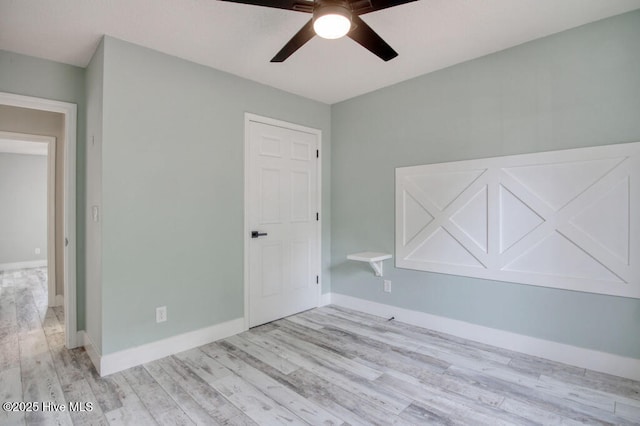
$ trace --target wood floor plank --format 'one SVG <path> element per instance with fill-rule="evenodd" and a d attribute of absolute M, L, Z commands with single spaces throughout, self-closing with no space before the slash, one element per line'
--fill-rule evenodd
<path fill-rule="evenodd" d="M 212 385 L 216 390 L 222 394 L 240 410 L 259 425 L 273 425 L 277 424 L 286 425 L 303 425 L 307 424 L 293 413 L 265 395 L 253 386 L 236 375 L 230 375 L 215 381 Z"/>
<path fill-rule="evenodd" d="M 249 354 L 228 343 L 223 341 L 218 343 L 228 353 L 266 374 L 274 380 L 306 399 L 321 407 L 351 425 L 376 424 L 372 422 L 366 422 L 367 416 L 360 416 L 358 410 L 363 410 L 364 413 L 371 413 L 377 411 L 376 407 L 368 407 L 367 402 L 337 387 L 329 388 L 331 384 L 327 382 L 321 384 L 309 379 L 312 375 L 304 369 L 300 368 L 290 374 L 286 375 Z M 345 408 L 345 401 L 354 398 L 358 399 L 357 409 L 352 410 Z M 206 345 L 203 349 L 207 347 L 212 345 Z M 322 380 L 314 376 L 318 380 Z"/>
<path fill-rule="evenodd" d="M 577 400 L 586 402 L 604 409 L 610 408 L 614 411 L 615 402 L 623 403 L 627 405 L 634 406 L 640 409 L 640 400 L 624 397 L 626 396 L 617 395 L 583 386 L 572 384 L 552 377 L 544 376 L 540 376 L 540 382 L 553 386 L 554 390 L 553 394 L 565 397 L 569 394 Z"/>
<path fill-rule="evenodd" d="M 526 383 L 522 384 L 506 379 L 488 375 L 484 375 L 482 372 L 455 366 L 451 366 L 446 373 L 458 376 L 466 377 L 470 380 L 473 380 L 494 391 L 507 393 L 511 398 L 527 403 L 554 413 L 558 415 L 589 424 L 590 423 L 628 424 L 628 422 L 620 418 L 616 418 L 614 414 L 594 407 L 570 400 L 559 398 L 554 395 L 546 393 L 544 389 L 528 387 Z"/>
<path fill-rule="evenodd" d="M 101 378 L 95 369 L 87 353 L 83 349 L 73 352 L 73 356 L 82 370 L 84 378 L 88 383 L 94 394 L 102 411 L 106 414 L 122 407 L 123 403 L 123 399 L 127 396 L 126 387 L 123 392 L 122 387 L 117 386 L 116 380 L 119 376 L 118 373 L 105 378 Z"/>
<path fill-rule="evenodd" d="M 223 341 L 217 343 L 206 345 L 201 348 L 205 352 L 210 345 L 220 345 L 225 351 L 249 365 L 264 373 L 279 383 L 285 386 L 302 397 L 325 409 L 329 412 L 351 425 L 376 424 L 372 421 L 366 422 L 367 417 L 359 415 L 358 410 L 351 410 L 345 407 L 346 401 L 354 398 L 360 401 L 355 405 L 365 413 L 376 413 L 377 407 L 368 405 L 368 401 L 363 400 L 335 386 L 330 388 L 331 384 L 325 381 L 319 384 L 320 379 L 300 367 L 288 376 L 234 346 Z"/>
<path fill-rule="evenodd" d="M 60 382 L 63 386 L 68 384 L 77 382 L 84 379 L 85 375 L 75 353 L 84 351 L 84 349 L 69 350 L 62 346 L 49 344 L 50 350 L 52 357 Z M 52 342 L 48 335 L 48 342 Z"/>
<path fill-rule="evenodd" d="M 427 408 L 418 403 L 414 402 L 401 413 L 399 417 L 413 425 L 450 425 L 456 424 L 450 419 L 449 419 L 446 412 L 439 409 Z"/>
<path fill-rule="evenodd" d="M 439 360 L 449 364 L 454 364 L 474 368 L 480 368 L 486 364 L 507 368 L 507 364 L 510 358 L 498 355 L 492 356 L 487 355 L 488 351 L 482 349 L 482 354 L 477 350 L 466 351 L 459 345 L 451 344 L 447 346 L 439 345 L 430 346 L 424 342 L 415 333 L 403 335 L 386 331 L 388 326 L 384 323 L 378 323 L 371 329 L 379 331 L 377 333 L 364 329 L 364 326 L 348 319 L 348 315 L 341 314 L 337 317 L 341 319 L 337 321 L 325 312 L 312 312 L 307 315 L 327 316 L 329 321 L 338 327 L 358 333 L 363 334 L 368 337 L 381 342 L 388 342 L 393 346 L 392 350 L 407 354 L 411 357 L 415 358 L 420 355 Z"/>
<path fill-rule="evenodd" d="M 133 425 L 148 426 L 158 425 L 153 418 L 148 413 L 146 408 L 140 399 L 125 406 L 118 408 L 104 414 L 110 426 L 131 426 Z"/>
<path fill-rule="evenodd" d="M 0 328 L 0 371 L 17 367 L 20 365 L 20 355 L 19 346 L 18 329 L 17 325 Z"/>
<path fill-rule="evenodd" d="M 124 371 L 122 373 L 124 377 L 146 407 L 150 413 L 159 424 L 187 425 L 195 424 L 188 416 L 175 402 L 152 376 L 148 372 L 143 366 L 137 366 Z"/>
<path fill-rule="evenodd" d="M 287 333 L 299 338 L 303 336 L 321 346 L 342 354 L 363 365 L 367 365 L 374 370 L 385 372 L 391 370 L 397 370 L 412 375 L 428 378 L 435 374 L 441 374 L 450 365 L 425 356 L 418 359 L 407 357 L 398 350 L 394 351 L 377 341 L 373 345 L 369 339 L 357 337 L 351 334 L 337 333 L 330 329 L 315 330 L 305 329 L 287 321 L 279 321 L 278 325 L 285 329 Z"/>
<path fill-rule="evenodd" d="M 320 330 L 324 327 L 307 320 L 304 318 L 300 316 L 291 316 L 285 319 L 289 321 L 304 327 L 309 328 L 315 330 Z"/>
<path fill-rule="evenodd" d="M 264 336 L 253 336 L 267 349 L 271 349 L 277 352 L 282 356 L 316 375 L 326 378 L 327 380 L 349 392 L 359 395 L 361 398 L 373 401 L 381 407 L 393 414 L 398 414 L 412 402 L 405 397 L 402 397 L 381 392 L 377 389 L 371 387 L 367 381 L 356 376 L 344 370 L 334 369 L 313 357 L 303 354 L 288 342 L 286 340 L 270 336 L 275 330 Z"/>
<path fill-rule="evenodd" d="M 583 368 L 573 366 L 536 357 L 528 356 L 516 356 L 518 357 L 513 357 L 509 365 L 513 368 L 518 370 L 534 372 L 539 375 L 558 376 L 584 376 L 586 370 Z"/>
<path fill-rule="evenodd" d="M 219 423 L 224 424 L 256 424 L 248 416 L 225 399 L 223 395 L 213 388 L 200 377 L 184 363 L 175 357 L 168 357 L 157 361 L 157 362 L 163 369 L 174 381 L 179 382 L 185 391 L 213 418 Z"/>
<path fill-rule="evenodd" d="M 589 388 L 601 390 L 615 395 L 619 395 L 638 400 L 640 400 L 640 381 L 636 381 L 596 371 L 586 370 L 584 377 L 577 377 L 567 378 L 567 381 L 589 387 Z"/>
<path fill-rule="evenodd" d="M 379 327 L 369 327 L 365 325 L 358 324 L 352 321 L 340 318 L 341 317 L 330 317 L 326 314 L 322 312 L 312 312 L 314 311 L 306 313 L 306 317 L 312 318 L 325 317 L 328 323 L 330 323 L 333 327 L 338 328 L 373 339 L 398 348 L 413 351 L 420 344 L 398 335 L 386 334 L 386 330 Z"/>
<path fill-rule="evenodd" d="M 60 322 L 53 308 L 48 308 L 45 314 L 43 319 L 42 317 L 42 326 L 44 331 L 46 335 L 64 332 L 64 324 Z"/>
<path fill-rule="evenodd" d="M 326 365 L 330 365 L 334 367 L 344 370 L 368 380 L 374 380 L 382 374 L 379 370 L 356 362 L 333 351 L 324 348 L 318 345 L 311 343 L 311 341 L 303 336 L 296 335 L 278 330 L 273 330 L 269 335 L 286 342 L 297 348 L 301 351 L 311 354 Z"/>
<path fill-rule="evenodd" d="M 123 375 L 119 373 L 115 373 L 103 379 L 109 383 L 106 388 L 116 396 L 118 403 L 117 407 L 104 413 L 107 420 L 110 425 L 118 426 L 139 425 L 143 426 L 152 425 L 157 425 L 157 423 Z"/>
<path fill-rule="evenodd" d="M 364 395 L 338 385 L 320 373 L 316 374 L 304 368 L 300 368 L 287 376 L 282 375 L 274 370 L 269 374 L 273 377 L 295 389 L 301 394 L 324 407 L 350 424 L 386 424 L 385 419 L 392 418 L 392 413 L 382 408 L 382 405 Z M 281 348 L 277 342 L 263 336 L 259 333 L 248 332 L 242 334 L 242 336 L 277 351 L 284 358 L 292 355 L 286 348 Z M 241 352 L 238 348 L 223 341 L 222 345 L 237 356 L 242 357 Z M 250 364 L 260 366 L 260 360 L 249 356 L 241 358 Z M 260 368 L 265 371 L 264 365 Z"/>
<path fill-rule="evenodd" d="M 278 327 L 273 330 L 281 330 L 301 340 L 307 341 L 319 347 L 330 351 L 342 357 L 352 359 L 356 357 L 358 353 L 352 349 L 354 348 L 344 347 L 333 339 L 334 335 L 325 331 L 324 327 L 316 328 L 310 328 L 292 320 L 293 316 L 273 322 Z M 330 338 L 327 338 L 329 333 Z"/>
<path fill-rule="evenodd" d="M 435 331 L 395 320 L 390 322 L 387 319 L 335 305 L 329 305 L 318 309 L 321 310 L 331 312 L 336 310 L 356 318 L 361 318 L 366 321 L 374 319 L 379 322 L 386 322 L 388 326 L 392 326 L 401 331 L 405 330 L 422 335 L 429 339 L 433 339 L 452 344 L 456 344 L 497 354 L 507 358 L 513 358 L 522 354 L 506 349 L 493 346 L 473 340 L 466 339 L 448 334 Z"/>
<path fill-rule="evenodd" d="M 42 329 L 42 325 L 38 309 L 31 293 L 27 288 L 17 288 L 15 293 L 16 313 L 16 322 L 20 332 L 25 332 Z"/>
<path fill-rule="evenodd" d="M 195 424 L 202 425 L 218 425 L 220 424 L 212 417 L 183 389 L 181 385 L 170 377 L 157 362 L 152 362 L 144 366 L 151 376 L 167 393 L 178 405 Z"/>
<path fill-rule="evenodd" d="M 65 320 L 64 310 L 63 306 L 56 306 L 50 309 L 53 309 L 57 317 L 59 322 L 64 326 Z"/>
<path fill-rule="evenodd" d="M 20 334 L 19 344 L 20 348 L 20 366 L 24 400 L 49 404 L 47 407 L 55 407 L 66 406 L 66 401 L 54 365 L 43 330 L 39 329 Z M 62 425 L 72 425 L 68 411 L 51 410 L 43 407 L 37 411 L 28 412 L 24 415 L 27 423 L 46 423 Z"/>
<path fill-rule="evenodd" d="M 582 422 L 567 418 L 550 411 L 546 410 L 535 405 L 516 400 L 510 398 L 506 398 L 499 407 L 503 410 L 512 413 L 534 422 L 548 426 L 557 425 L 562 425 L 573 426 L 584 425 L 584 423 Z"/>
<path fill-rule="evenodd" d="M 302 419 L 313 425 L 321 424 L 324 425 L 339 425 L 343 423 L 340 419 L 313 403 L 302 397 L 297 393 L 242 360 L 230 354 L 222 345 L 208 345 L 203 349 L 207 355 L 219 363 L 275 401 Z"/>
<path fill-rule="evenodd" d="M 67 404 L 67 408 L 71 417 L 73 424 L 83 426 L 106 426 L 108 423 L 89 385 L 83 377 L 81 380 L 63 385 L 63 390 Z"/>
<path fill-rule="evenodd" d="M 640 425 L 640 407 L 633 405 L 629 405 L 622 403 L 616 402 L 615 407 L 615 413 L 616 415 L 632 422 L 636 422 Z"/>
<path fill-rule="evenodd" d="M 174 357 L 180 360 L 202 379 L 209 384 L 210 384 L 219 379 L 228 375 L 233 374 L 233 372 L 218 363 L 205 354 L 200 347 L 192 350 L 187 351 L 174 355 Z"/>
<path fill-rule="evenodd" d="M 17 315 L 16 304 L 14 295 L 14 291 L 7 291 L 5 288 L 0 291 L 0 329 L 17 326 Z"/>
<path fill-rule="evenodd" d="M 535 379 L 525 376 L 514 375 L 512 372 L 487 367 L 481 370 L 486 375 L 519 384 L 527 388 L 536 390 L 544 393 L 547 395 L 569 401 L 574 401 L 585 406 L 594 407 L 606 412 L 612 413 L 614 408 L 614 400 L 610 395 L 583 387 L 573 385 L 548 377 Z"/>
<path fill-rule="evenodd" d="M 396 321 L 391 321 L 362 314 L 347 311 L 343 309 L 336 309 L 332 305 L 321 308 L 326 312 L 352 322 L 363 324 L 370 324 L 374 326 L 386 336 L 395 336 L 399 335 L 405 338 L 411 339 L 421 346 L 428 346 L 443 352 L 452 353 L 465 356 L 474 359 L 478 359 L 487 360 L 503 364 L 508 364 L 513 358 L 495 351 L 457 343 L 450 340 L 441 338 L 430 333 L 425 333 L 423 329 L 419 331 L 401 325 Z"/>
<path fill-rule="evenodd" d="M 360 394 L 349 391 L 327 379 L 319 376 L 304 369 L 299 369 L 290 375 L 291 380 L 304 390 L 306 397 L 311 399 L 352 425 L 367 425 L 410 424 L 382 407 L 375 401 L 369 399 Z"/>
<path fill-rule="evenodd" d="M 414 399 L 414 403 L 418 402 L 425 407 L 445 413 L 447 418 L 456 424 L 466 424 L 501 425 L 524 424 L 530 423 L 523 418 L 503 411 L 491 405 L 486 405 L 476 400 L 469 399 L 457 394 L 440 389 L 436 386 L 424 383 L 417 383 L 400 379 L 394 376 L 385 374 L 375 381 L 376 383 L 396 390 Z"/>
<path fill-rule="evenodd" d="M 494 365 L 497 367 L 509 368 L 502 362 L 497 362 L 487 358 L 483 359 L 474 358 L 472 355 L 460 355 L 450 350 L 444 351 L 434 347 L 430 347 L 423 345 L 420 341 L 394 333 L 382 332 L 377 333 L 371 330 L 367 330 L 364 326 L 342 319 L 343 320 L 330 321 L 333 325 L 346 331 L 364 336 L 368 338 L 390 346 L 389 349 L 408 356 L 415 359 L 422 357 L 422 360 L 433 363 L 439 363 L 444 369 L 453 364 L 473 368 L 482 368 L 487 364 Z M 319 315 L 328 315 L 326 314 L 316 314 L 312 312 L 306 315 L 313 318 Z M 379 331 L 385 329 L 378 327 Z"/>
<path fill-rule="evenodd" d="M 400 379 L 415 386 L 422 387 L 426 385 L 429 387 L 435 387 L 442 390 L 481 404 L 494 407 L 499 407 L 505 398 L 502 394 L 484 388 L 476 385 L 476 383 L 468 381 L 446 374 L 432 374 L 429 378 L 418 377 L 395 370 L 389 369 L 385 374 L 392 377 Z"/>
<path fill-rule="evenodd" d="M 22 384 L 20 367 L 14 367 L 0 371 L 0 402 L 19 402 L 23 401 L 22 392 Z M 2 409 L 4 410 L 0 410 L 0 424 L 5 425 L 25 425 L 25 416 L 24 412 L 18 411 L 9 411 Z"/>
<path fill-rule="evenodd" d="M 241 339 L 239 336 L 233 336 L 224 340 L 240 348 L 246 352 L 255 356 L 259 356 L 264 362 L 281 371 L 285 374 L 288 374 L 296 370 L 299 366 L 287 360 L 268 350 L 265 351 L 264 348 L 261 348 L 249 341 Z"/>
<path fill-rule="evenodd" d="M 49 346 L 51 348 L 56 347 L 60 347 L 64 348 L 65 346 L 65 336 L 64 332 L 58 332 L 60 333 L 46 334 L 46 338 Z"/>

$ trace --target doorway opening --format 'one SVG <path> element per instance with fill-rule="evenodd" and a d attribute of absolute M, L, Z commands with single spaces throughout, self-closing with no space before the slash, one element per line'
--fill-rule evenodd
<path fill-rule="evenodd" d="M 63 305 L 62 292 L 56 291 L 56 248 L 55 244 L 56 226 L 55 202 L 56 198 L 56 137 L 0 131 L 0 173 L 3 183 L 0 198 L 7 207 L 3 210 L 1 227 L 5 234 L 4 243 L 0 250 L 0 269 L 5 270 L 22 269 L 45 266 L 47 270 L 47 305 L 51 307 Z M 43 233 L 43 225 L 46 229 Z"/>
<path fill-rule="evenodd" d="M 76 138 L 77 106 L 70 103 L 0 92 L 0 108 L 4 108 L 3 114 L 6 118 L 10 113 L 8 108 L 13 108 L 60 114 L 62 123 L 62 136 L 52 142 L 47 137 L 46 145 L 54 152 L 62 153 L 55 165 L 58 177 L 53 180 L 57 185 L 58 201 L 54 206 L 53 211 L 59 213 L 58 229 L 53 239 L 56 243 L 52 249 L 47 243 L 47 256 L 53 255 L 57 257 L 57 263 L 62 268 L 56 268 L 56 261 L 47 261 L 49 268 L 53 267 L 54 277 L 50 283 L 63 291 L 49 290 L 47 304 L 51 306 L 62 304 L 64 308 L 64 321 L 65 347 L 73 348 L 77 346 L 76 268 Z M 19 123 L 15 120 L 9 120 L 12 125 L 3 124 L 0 128 L 14 134 L 30 132 L 20 132 Z M 54 225 L 47 228 L 55 230 L 55 215 L 48 214 L 48 221 L 54 220 Z M 56 293 L 62 295 L 56 299 Z M 55 159 L 55 154 L 48 157 Z M 39 140 L 40 145 L 45 140 Z"/>

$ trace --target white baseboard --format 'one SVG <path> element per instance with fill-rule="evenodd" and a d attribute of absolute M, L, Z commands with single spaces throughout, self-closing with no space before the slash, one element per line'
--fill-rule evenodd
<path fill-rule="evenodd" d="M 64 296 L 60 294 L 59 294 L 55 296 L 55 302 L 54 306 L 63 306 L 64 304 Z"/>
<path fill-rule="evenodd" d="M 630 358 L 608 353 L 555 342 L 478 325 L 466 322 L 383 304 L 336 293 L 331 293 L 328 298 L 330 303 L 385 318 L 394 316 L 395 320 L 440 332 L 491 345 L 583 368 L 606 373 L 635 380 L 640 380 L 640 359 Z"/>
<path fill-rule="evenodd" d="M 83 340 L 88 354 L 100 376 L 105 376 L 136 366 L 219 340 L 245 331 L 244 317 L 230 321 L 157 341 L 117 352 L 104 355 L 98 353 L 86 333 L 83 333 Z"/>
<path fill-rule="evenodd" d="M 9 263 L 0 264 L 0 271 L 23 269 L 33 268 L 40 267 L 47 267 L 47 259 L 43 260 L 39 260 L 19 262 Z"/>

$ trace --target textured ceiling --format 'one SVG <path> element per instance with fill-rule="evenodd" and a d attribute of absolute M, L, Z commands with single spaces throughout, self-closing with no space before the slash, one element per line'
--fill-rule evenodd
<path fill-rule="evenodd" d="M 387 64 L 349 39 L 326 40 L 315 37 L 282 64 L 268 62 L 311 16 L 303 13 L 209 0 L 0 0 L 0 49 L 85 67 L 89 61 L 102 35 L 108 35 L 234 74 L 312 99 L 331 104 L 426 73 L 587 23 L 640 8 L 640 0 L 423 0 L 364 15 L 363 19 L 400 54 Z"/>

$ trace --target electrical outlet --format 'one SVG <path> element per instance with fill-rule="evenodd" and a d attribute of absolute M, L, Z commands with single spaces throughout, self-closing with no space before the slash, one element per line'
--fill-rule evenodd
<path fill-rule="evenodd" d="M 156 307 L 156 322 L 158 323 L 167 321 L 167 308 L 166 306 Z"/>
<path fill-rule="evenodd" d="M 41 253 L 41 249 L 39 248 L 35 248 L 35 253 L 36 255 Z"/>
<path fill-rule="evenodd" d="M 390 293 L 391 291 L 391 281 L 389 280 L 384 280 L 384 292 L 386 292 Z"/>

